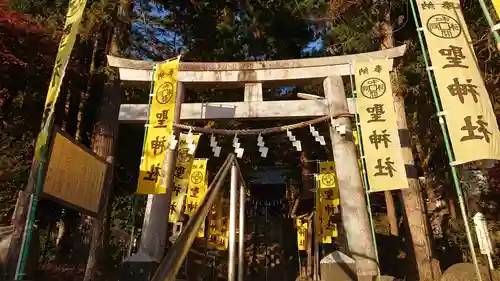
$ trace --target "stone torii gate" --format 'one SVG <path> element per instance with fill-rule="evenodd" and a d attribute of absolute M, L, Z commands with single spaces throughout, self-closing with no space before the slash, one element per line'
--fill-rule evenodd
<path fill-rule="evenodd" d="M 328 57 L 273 61 L 217 63 L 213 62 L 181 62 L 179 67 L 177 100 L 175 122 L 182 120 L 253 119 L 290 118 L 305 118 L 346 113 L 355 113 L 353 100 L 346 98 L 342 76 L 353 75 L 351 65 L 354 61 L 378 58 L 389 58 L 389 70 L 392 70 L 393 59 L 402 56 L 407 46 L 403 45 L 395 48 L 360 54 Z M 333 120 L 330 132 L 334 161 L 341 164 L 336 166 L 340 194 L 343 226 L 347 237 L 350 254 L 356 259 L 358 280 L 371 280 L 377 273 L 378 269 L 372 240 L 364 190 L 359 173 L 356 150 L 351 133 L 351 120 L 345 116 Z M 138 255 L 145 254 L 154 261 L 162 261 L 166 237 L 167 219 L 165 213 L 170 203 L 172 179 L 167 166 L 167 195 L 149 195 L 146 208 L 142 237 Z M 322 82 L 324 89 L 324 98 L 311 100 L 299 100 L 263 101 L 262 83 L 274 83 L 284 85 L 301 84 L 309 82 Z M 244 101 L 233 102 L 182 103 L 185 89 L 191 87 L 218 88 L 244 88 Z M 154 62 L 131 60 L 108 56 L 108 64 L 113 67 L 118 67 L 121 81 L 136 81 L 151 82 Z M 119 120 L 124 123 L 146 122 L 148 114 L 148 104 L 123 104 L 120 109 Z M 170 165 L 175 162 L 175 153 L 168 153 Z M 345 130 L 335 130 L 340 126 L 344 126 Z"/>

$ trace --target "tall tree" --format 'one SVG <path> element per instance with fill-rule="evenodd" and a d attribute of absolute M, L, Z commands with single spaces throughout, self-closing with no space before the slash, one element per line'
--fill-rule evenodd
<path fill-rule="evenodd" d="M 420 186 L 415 169 L 414 172 L 408 180 L 409 188 L 401 191 L 402 198 L 404 205 L 405 213 L 411 237 L 411 242 L 415 256 L 418 270 L 418 280 L 425 281 L 439 280 L 441 274 L 438 261 L 433 258 L 432 238 Z M 397 74 L 398 68 L 396 67 L 391 74 L 391 80 L 393 87 L 394 106 L 396 110 L 396 116 L 401 138 L 404 143 L 402 143 L 403 158 L 404 164 L 414 169 L 415 167 L 410 140 L 411 135 L 408 129 L 406 118 L 404 89 L 400 83 Z M 378 20 L 374 29 L 376 37 L 379 39 L 381 49 L 393 48 L 394 44 L 393 25 L 391 21 L 391 4 L 389 0 L 383 1 L 374 1 L 373 6 L 374 10 L 378 12 Z"/>
<path fill-rule="evenodd" d="M 84 277 L 84 281 L 96 280 L 95 277 L 98 261 L 102 261 L 102 256 L 106 247 L 109 229 L 109 218 L 111 211 L 112 193 L 114 174 L 114 149 L 118 134 L 118 115 L 123 95 L 120 82 L 116 76 L 116 74 L 108 77 L 104 72 L 106 68 L 104 65 L 106 59 L 102 57 L 100 73 L 93 80 L 92 77 L 89 83 L 103 93 L 101 100 L 98 120 L 93 133 L 92 147 L 94 152 L 105 159 L 108 163 L 107 173 L 103 186 L 103 191 L 104 205 L 96 217 L 92 219 L 92 238 Z M 103 40 L 106 44 L 100 44 L 103 48 L 102 53 L 105 54 L 109 43 L 109 55 L 118 55 L 128 46 L 123 42 L 128 40 L 129 28 L 128 19 L 132 5 L 131 0 L 120 0 L 116 6 L 116 14 L 113 18 L 119 23 L 113 27 L 103 26 L 102 31 L 103 33 L 101 37 L 107 38 L 111 38 L 110 43 Z M 108 69 L 109 74 L 114 72 Z M 100 45 L 96 43 L 96 48 Z M 92 60 L 92 64 L 96 63 Z"/>

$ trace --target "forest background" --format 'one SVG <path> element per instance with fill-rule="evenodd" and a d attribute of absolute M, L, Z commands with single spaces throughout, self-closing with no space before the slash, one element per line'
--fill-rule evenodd
<path fill-rule="evenodd" d="M 388 42 L 395 45 L 407 44 L 406 56 L 396 62 L 397 80 L 394 85 L 404 98 L 407 121 L 410 130 L 413 155 L 419 173 L 423 199 L 427 202 L 427 217 L 432 228 L 433 247 L 444 270 L 453 263 L 470 260 L 455 194 L 450 179 L 447 161 L 409 2 L 396 0 L 303 0 L 243 1 L 221 0 L 203 1 L 89 0 L 58 101 L 56 123 L 85 146 L 93 147 L 98 131 L 102 93 L 107 83 L 118 83 L 115 71 L 107 66 L 105 58 L 106 53 L 132 59 L 163 60 L 182 53 L 184 61 L 231 61 L 287 59 L 351 54 L 379 50 Z M 32 161 L 34 141 L 39 130 L 44 102 L 67 8 L 67 0 L 0 0 L 0 225 L 9 225 L 18 192 L 26 186 Z M 140 235 L 145 200 L 134 201 L 143 130 L 140 125 L 120 125 L 117 145 L 113 187 L 105 230 L 105 254 L 99 257 L 114 266 L 99 271 L 99 276 L 107 277 L 115 275 L 121 261 L 126 257 L 130 230 L 135 227 Z M 90 223 L 77 212 L 63 208 L 51 202 L 42 202 L 37 220 L 40 244 L 40 269 L 51 274 L 63 268 L 69 268 L 83 278 L 91 236 Z M 383 273 L 404 277 L 404 270 L 394 270 L 394 262 L 405 261 L 411 250 L 405 225 L 400 192 L 393 192 L 389 198 L 383 194 L 372 195 Z M 480 67 L 496 113 L 500 115 L 500 53 L 496 50 L 478 1 L 464 0 L 462 7 L 474 44 Z M 470 214 L 480 211 L 487 216 L 494 242 L 500 242 L 499 203 L 500 164 L 488 169 L 462 171 L 461 176 Z M 332 153 L 327 149 L 317 146 L 300 154 L 294 151 L 281 136 L 274 136 L 268 140 L 272 155 L 263 161 L 252 148 L 245 155 L 243 169 L 249 171 L 260 165 L 278 164 L 308 171 L 306 160 L 327 160 Z M 315 86 L 283 85 L 265 89 L 265 99 L 296 99 L 298 92 L 322 94 Z M 241 97 L 219 89 L 208 89 L 187 93 L 188 102 L 235 101 Z M 147 103 L 148 88 L 131 84 L 123 85 L 122 103 Z M 227 121 L 210 124 L 219 128 L 267 127 L 276 125 L 276 121 L 246 122 Z M 201 144 L 196 157 L 211 157 L 211 152 L 207 144 Z M 134 204 L 139 207 L 134 220 L 130 219 Z M 299 183 L 304 178 L 291 174 Z M 255 140 L 241 140 L 251 146 Z"/>

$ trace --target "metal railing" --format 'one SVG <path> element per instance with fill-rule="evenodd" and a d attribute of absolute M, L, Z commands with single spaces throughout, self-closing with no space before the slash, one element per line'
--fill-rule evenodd
<path fill-rule="evenodd" d="M 234 154 L 230 154 L 225 161 L 215 176 L 207 191 L 205 198 L 198 209 L 189 220 L 186 226 L 165 257 L 159 266 L 151 281 L 174 281 L 194 241 L 201 226 L 213 205 L 217 200 L 221 194 L 223 184 L 229 171 L 231 171 L 230 208 L 229 244 L 228 281 L 235 281 L 237 269 L 238 271 L 238 281 L 243 281 L 244 277 L 244 229 L 245 207 L 245 192 L 246 188 L 244 182 L 239 166 Z M 240 188 L 239 199 L 240 206 L 239 211 L 239 241 L 238 266 L 236 269 L 236 222 L 238 184 Z"/>

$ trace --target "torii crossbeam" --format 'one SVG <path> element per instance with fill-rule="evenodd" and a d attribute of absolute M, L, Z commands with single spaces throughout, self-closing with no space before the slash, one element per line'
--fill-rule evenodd
<path fill-rule="evenodd" d="M 352 74 L 350 64 L 356 60 L 388 57 L 390 64 L 388 69 L 392 70 L 393 58 L 399 57 L 404 54 L 406 45 L 402 45 L 396 48 L 373 52 L 351 55 L 331 57 L 273 61 L 230 63 L 180 62 L 178 80 L 187 88 L 211 87 L 236 88 L 240 87 L 245 89 L 244 100 L 239 102 L 183 103 L 181 109 L 181 120 L 199 120 L 273 118 L 302 118 L 324 116 L 329 114 L 328 99 L 314 100 L 298 100 L 264 101 L 262 93 L 262 83 L 270 83 L 291 84 L 305 82 L 302 80 L 319 80 L 328 76 L 346 76 Z M 139 61 L 108 56 L 108 62 L 110 66 L 119 68 L 120 80 L 125 81 L 137 81 L 150 82 L 152 77 L 152 69 L 155 62 Z M 121 106 L 119 118 L 120 122 L 146 122 L 148 111 L 148 104 L 125 104 Z M 350 114 L 355 112 L 354 104 L 352 99 L 347 99 Z"/>

